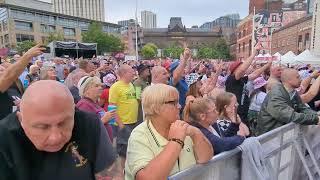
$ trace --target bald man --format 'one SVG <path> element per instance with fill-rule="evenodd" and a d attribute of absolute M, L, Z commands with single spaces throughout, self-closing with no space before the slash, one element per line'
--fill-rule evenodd
<path fill-rule="evenodd" d="M 165 68 L 161 66 L 154 66 L 152 69 L 151 73 L 152 79 L 151 85 L 152 84 L 167 84 L 169 83 L 169 79 L 170 75 L 168 71 Z"/>
<path fill-rule="evenodd" d="M 29 86 L 22 98 L 19 112 L 14 113 L 6 117 L 0 124 L 0 173 L 1 179 L 19 180 L 62 179 L 88 179 L 101 178 L 107 175 L 107 170 L 115 160 L 115 154 L 104 127 L 101 121 L 93 115 L 76 110 L 73 101 L 72 95 L 64 85 L 56 81 L 38 81 Z"/>
<path fill-rule="evenodd" d="M 138 125 L 137 118 L 138 120 L 138 102 L 136 94 L 136 89 L 132 82 L 135 76 L 135 72 L 131 66 L 127 65 L 121 65 L 118 70 L 119 81 L 118 81 L 112 85 L 109 91 L 109 104 L 117 107 L 116 111 L 118 116 L 125 126 L 124 127 L 120 127 L 121 129 L 118 134 L 117 139 L 117 151 L 121 159 L 122 168 L 124 168 L 128 140 L 132 130 Z"/>
<path fill-rule="evenodd" d="M 262 105 L 260 113 L 258 119 L 257 124 L 258 134 L 260 135 L 271 130 L 292 122 L 305 125 L 315 125 L 319 124 L 319 118 L 316 112 L 312 110 L 303 103 L 299 95 L 295 89 L 299 88 L 301 84 L 300 76 L 297 70 L 293 69 L 284 69 L 281 75 L 282 84 L 279 83 L 274 85 L 271 90 L 266 97 Z"/>

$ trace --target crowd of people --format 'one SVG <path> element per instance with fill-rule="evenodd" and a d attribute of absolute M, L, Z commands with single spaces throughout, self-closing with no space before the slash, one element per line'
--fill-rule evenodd
<path fill-rule="evenodd" d="M 197 164 L 206 163 L 217 154 L 234 149 L 249 137 L 258 136 L 291 122 L 307 125 L 318 125 L 320 117 L 317 112 L 320 108 L 320 78 L 318 68 L 307 65 L 302 65 L 291 67 L 273 64 L 272 61 L 262 64 L 254 61 L 255 54 L 243 61 L 224 62 L 216 60 L 193 60 L 191 51 L 186 47 L 179 59 L 173 60 L 168 58 L 156 60 L 126 61 L 117 60 L 111 57 L 103 57 L 88 59 L 71 59 L 55 58 L 51 60 L 36 59 L 45 49 L 38 45 L 21 55 L 15 55 L 10 62 L 2 60 L 0 67 L 0 128 L 0 179 L 24 180 L 29 179 L 163 179 Z"/>

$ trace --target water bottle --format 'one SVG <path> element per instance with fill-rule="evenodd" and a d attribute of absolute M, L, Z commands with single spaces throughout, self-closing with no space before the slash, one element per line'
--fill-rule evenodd
<path fill-rule="evenodd" d="M 117 106 L 113 105 L 108 105 L 108 112 L 117 110 Z M 117 125 L 115 118 L 114 118 L 110 120 L 109 123 L 111 125 Z"/>
<path fill-rule="evenodd" d="M 29 80 L 25 79 L 23 84 L 24 88 L 27 88 L 29 84 Z"/>

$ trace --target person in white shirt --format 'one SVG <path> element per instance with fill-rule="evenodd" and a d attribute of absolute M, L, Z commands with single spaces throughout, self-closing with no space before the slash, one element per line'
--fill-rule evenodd
<path fill-rule="evenodd" d="M 253 85 L 254 89 L 252 93 L 251 94 L 250 99 L 251 101 L 248 114 L 249 125 L 250 130 L 252 133 L 252 135 L 255 135 L 257 122 L 257 118 L 259 111 L 260 113 L 261 106 L 266 96 L 267 95 L 266 90 L 267 81 L 262 77 L 259 77 L 253 81 Z"/>

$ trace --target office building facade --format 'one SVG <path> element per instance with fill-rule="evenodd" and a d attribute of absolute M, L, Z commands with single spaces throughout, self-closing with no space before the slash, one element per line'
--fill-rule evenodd
<path fill-rule="evenodd" d="M 149 28 L 147 29 L 153 28 L 157 28 L 157 19 L 156 14 L 150 11 L 142 11 L 141 14 L 141 24 L 142 28 Z"/>
<path fill-rule="evenodd" d="M 81 42 L 81 33 L 87 31 L 92 20 L 88 19 L 65 15 L 52 12 L 35 9 L 28 8 L 20 6 L 13 5 L 0 3 L 0 48 L 6 47 L 9 48 L 15 48 L 18 42 L 20 42 L 28 40 L 35 41 L 38 43 L 45 43 L 51 32 L 52 33 L 58 33 L 63 35 L 65 41 L 77 41 Z M 120 25 L 104 22 L 98 22 L 102 24 L 104 32 L 109 33 L 119 34 L 120 30 Z"/>
<path fill-rule="evenodd" d="M 54 6 L 54 12 L 61 14 L 84 18 L 93 20 L 98 21 L 105 21 L 105 19 L 104 0 L 52 0 L 52 2 Z"/>

